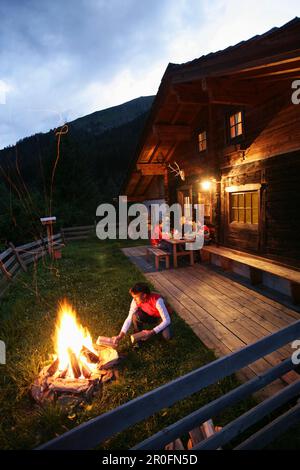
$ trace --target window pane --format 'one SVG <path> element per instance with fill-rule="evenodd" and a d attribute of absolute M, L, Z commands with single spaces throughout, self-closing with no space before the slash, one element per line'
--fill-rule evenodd
<path fill-rule="evenodd" d="M 231 203 L 232 207 L 237 207 L 238 205 L 238 195 L 236 194 L 232 194 L 231 197 Z"/>
<path fill-rule="evenodd" d="M 230 193 L 230 218 L 231 222 L 235 222 L 251 224 L 259 224 L 259 196 L 258 191 L 247 191 L 243 193 Z"/>
<path fill-rule="evenodd" d="M 253 194 L 252 192 L 252 204 L 253 208 L 258 208 L 258 192 L 254 192 Z"/>
<path fill-rule="evenodd" d="M 243 123 L 242 112 L 240 111 L 230 116 L 229 119 L 230 135 L 231 139 L 243 134 Z"/>
<path fill-rule="evenodd" d="M 246 209 L 246 223 L 247 223 L 251 224 L 251 209 Z"/>
<path fill-rule="evenodd" d="M 239 221 L 240 223 L 244 223 L 245 215 L 245 210 L 243 209 L 239 209 Z"/>
<path fill-rule="evenodd" d="M 236 209 L 232 209 L 231 216 L 231 221 L 236 221 L 237 223 L 238 219 L 238 210 Z"/>
<path fill-rule="evenodd" d="M 199 145 L 199 150 L 202 151 L 206 150 L 207 146 L 207 138 L 206 131 L 202 131 L 204 132 L 199 133 L 198 137 Z"/>
<path fill-rule="evenodd" d="M 241 135 L 243 132 L 242 123 L 240 123 L 237 125 L 237 129 L 236 133 L 237 135 Z"/>
<path fill-rule="evenodd" d="M 241 192 L 238 196 L 238 204 L 239 208 L 244 208 L 244 194 L 242 193 Z"/>
<path fill-rule="evenodd" d="M 258 224 L 259 220 L 257 219 L 259 219 L 258 206 L 257 208 L 253 208 L 252 211 L 252 223 L 254 224 Z"/>
<path fill-rule="evenodd" d="M 252 194 L 251 192 L 247 192 L 245 195 L 245 202 L 246 208 L 251 208 L 251 198 Z"/>

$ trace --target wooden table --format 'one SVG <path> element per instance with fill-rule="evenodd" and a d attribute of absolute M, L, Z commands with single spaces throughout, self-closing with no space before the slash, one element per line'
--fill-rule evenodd
<path fill-rule="evenodd" d="M 193 265 L 194 263 L 194 250 L 189 250 L 179 251 L 178 252 L 177 247 L 184 245 L 187 243 L 194 243 L 195 239 L 189 240 L 191 239 L 163 239 L 163 241 L 172 245 L 173 262 L 174 268 L 178 268 L 178 263 L 177 258 L 183 256 L 189 256 L 190 258 L 190 264 Z"/>

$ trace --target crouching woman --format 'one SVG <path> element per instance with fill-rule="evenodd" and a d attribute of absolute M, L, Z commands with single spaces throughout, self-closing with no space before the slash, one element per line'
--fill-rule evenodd
<path fill-rule="evenodd" d="M 164 339 L 168 340 L 172 337 L 170 313 L 171 313 L 171 308 L 166 305 L 162 297 L 157 293 L 151 292 L 147 284 L 143 283 L 136 283 L 129 291 L 132 297 L 129 313 L 123 325 L 119 334 L 113 338 L 116 347 L 123 338 L 124 338 L 132 324 L 135 333 L 140 332 L 139 341 L 145 341 L 156 334 L 161 333 Z M 146 324 L 150 324 L 157 325 L 152 329 L 145 329 Z"/>

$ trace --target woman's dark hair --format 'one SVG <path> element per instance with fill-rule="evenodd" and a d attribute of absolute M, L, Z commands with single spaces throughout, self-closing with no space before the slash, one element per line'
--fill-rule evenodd
<path fill-rule="evenodd" d="M 144 283 L 140 282 L 138 283 L 137 283 L 132 287 L 130 288 L 129 293 L 132 294 L 137 294 L 141 293 L 150 295 L 150 289 L 148 285 Z"/>

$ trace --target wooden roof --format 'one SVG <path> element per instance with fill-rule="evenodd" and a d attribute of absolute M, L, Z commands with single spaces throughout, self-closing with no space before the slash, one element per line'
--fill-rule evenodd
<path fill-rule="evenodd" d="M 296 18 L 279 28 L 274 28 L 264 34 L 259 35 L 218 52 L 209 54 L 184 64 L 169 64 L 162 78 L 160 86 L 152 107 L 126 179 L 122 192 L 132 199 L 142 199 L 147 197 L 147 192 L 154 177 L 163 174 L 166 162 L 170 162 L 179 143 L 191 140 L 193 130 L 201 113 L 206 112 L 208 106 L 216 104 L 221 105 L 254 105 L 262 94 L 266 96 L 270 88 L 279 82 L 299 78 L 300 70 L 300 19 Z"/>

